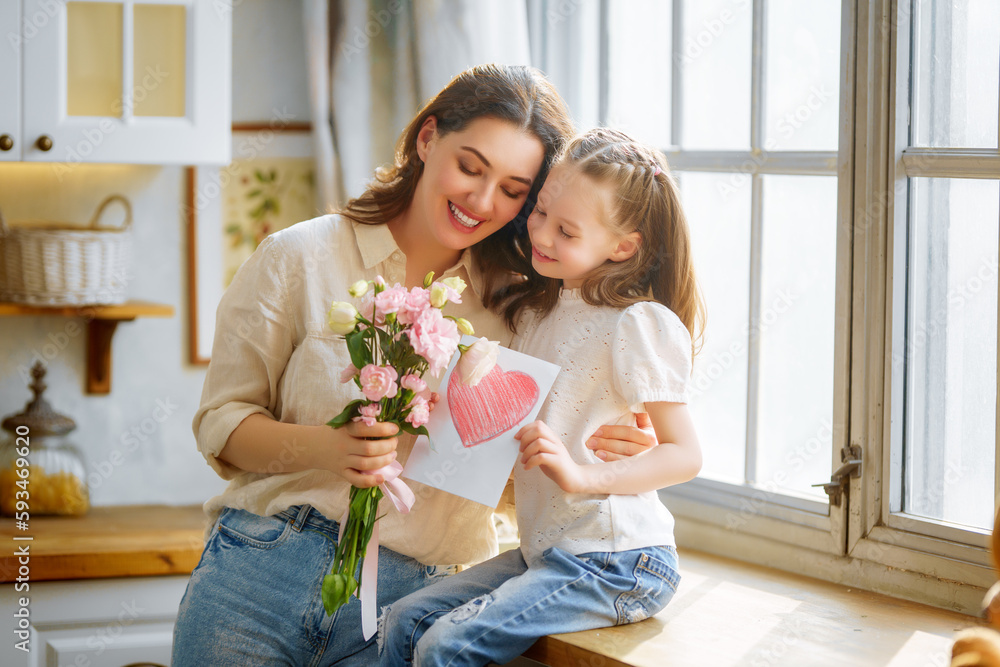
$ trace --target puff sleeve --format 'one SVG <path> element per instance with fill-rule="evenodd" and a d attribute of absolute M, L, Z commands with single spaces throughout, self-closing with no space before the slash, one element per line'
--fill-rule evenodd
<path fill-rule="evenodd" d="M 612 343 L 613 375 L 616 389 L 625 398 L 633 412 L 644 412 L 643 404 L 649 402 L 666 402 L 687 403 L 692 367 L 692 350 L 690 334 L 674 312 L 660 304 L 653 302 L 642 302 L 631 306 L 624 310 L 617 323 Z"/>
<path fill-rule="evenodd" d="M 198 448 L 212 468 L 225 480 L 232 479 L 243 471 L 217 458 L 233 430 L 250 414 L 263 413 L 273 418 L 280 405 L 278 384 L 294 346 L 294 330 L 287 310 L 289 302 L 286 292 L 281 253 L 275 236 L 268 236 L 240 268 L 221 299 L 216 316 L 216 326 L 210 362 L 199 407 L 192 424 Z"/>

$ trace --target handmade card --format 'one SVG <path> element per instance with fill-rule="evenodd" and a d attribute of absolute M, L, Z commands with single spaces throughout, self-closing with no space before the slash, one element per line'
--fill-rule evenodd
<path fill-rule="evenodd" d="M 451 362 L 438 390 L 441 399 L 431 413 L 427 426 L 429 437 L 419 436 L 402 473 L 405 477 L 491 507 L 496 507 L 519 453 L 519 442 L 512 437 L 522 426 L 534 421 L 559 371 L 556 365 L 501 347 L 496 367 L 474 387 L 464 385 L 455 371 L 458 355 Z M 477 339 L 465 335 L 461 343 L 470 345 Z"/>

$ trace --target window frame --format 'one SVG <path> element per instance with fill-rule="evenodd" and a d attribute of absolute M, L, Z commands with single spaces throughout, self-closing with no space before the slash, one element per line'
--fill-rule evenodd
<path fill-rule="evenodd" d="M 680 58 L 674 58 L 671 82 L 671 138 L 674 145 L 663 150 L 674 172 L 746 173 L 752 180 L 751 265 L 754 269 L 751 313 L 760 310 L 761 181 L 763 175 L 838 175 L 832 472 L 840 465 L 840 452 L 849 445 L 862 448 L 862 474 L 849 479 L 839 506 L 777 494 L 759 486 L 699 479 L 659 492 L 675 517 L 679 545 L 971 614 L 978 614 L 983 594 L 995 580 L 985 535 L 947 524 L 893 512 L 892 477 L 899 464 L 904 383 L 900 368 L 893 368 L 893 351 L 904 349 L 909 177 L 1000 178 L 1000 150 L 908 147 L 911 0 L 843 0 L 841 7 L 841 76 L 838 152 L 762 151 L 766 0 L 753 0 L 751 151 L 692 151 L 679 148 L 682 118 Z M 607 120 L 609 0 L 598 0 L 602 27 L 598 34 L 601 71 L 596 86 L 601 123 Z M 548 0 L 528 0 L 537 51 L 549 53 L 544 27 Z M 671 50 L 676 55 L 683 41 L 682 2 L 672 1 Z M 1000 499 L 1000 458 L 995 457 L 994 496 Z M 755 373 L 756 346 L 751 346 L 750 373 Z M 1000 439 L 1000 394 L 998 390 L 997 443 Z M 749 408 L 747 434 L 755 430 Z M 748 455 L 748 471 L 755 464 Z"/>

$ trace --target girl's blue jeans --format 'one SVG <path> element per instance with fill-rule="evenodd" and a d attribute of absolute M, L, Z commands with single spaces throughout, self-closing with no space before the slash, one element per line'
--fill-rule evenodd
<path fill-rule="evenodd" d="M 651 547 L 616 553 L 595 552 L 575 556 L 557 547 L 545 551 L 540 564 L 528 568 L 519 549 L 509 551 L 394 602 L 380 622 L 380 664 L 389 667 L 412 664 L 422 667 L 443 666 L 481 666 L 492 662 L 505 663 L 522 654 L 541 636 L 604 627 L 640 621 L 662 610 L 673 596 L 680 578 L 677 568 L 677 556 L 674 547 Z"/>
<path fill-rule="evenodd" d="M 319 665 L 353 666 L 378 664 L 375 637 L 366 642 L 362 636 L 359 600 L 355 597 L 331 616 L 326 615 L 320 596 L 322 578 L 330 572 L 339 526 L 306 504 L 265 518 L 242 510 L 225 509 L 214 527 L 180 605 L 174 636 L 172 665 L 176 667 L 216 665 L 238 666 Z M 380 608 L 447 574 L 455 568 L 428 567 L 388 549 L 379 548 L 378 603 Z"/>

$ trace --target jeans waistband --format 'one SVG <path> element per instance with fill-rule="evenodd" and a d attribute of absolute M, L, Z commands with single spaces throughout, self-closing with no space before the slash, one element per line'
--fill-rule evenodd
<path fill-rule="evenodd" d="M 323 531 L 328 532 L 335 536 L 339 533 L 339 523 L 328 518 L 309 504 L 288 507 L 276 515 L 293 522 L 293 530 L 300 531 L 307 526 L 311 528 Z"/>

